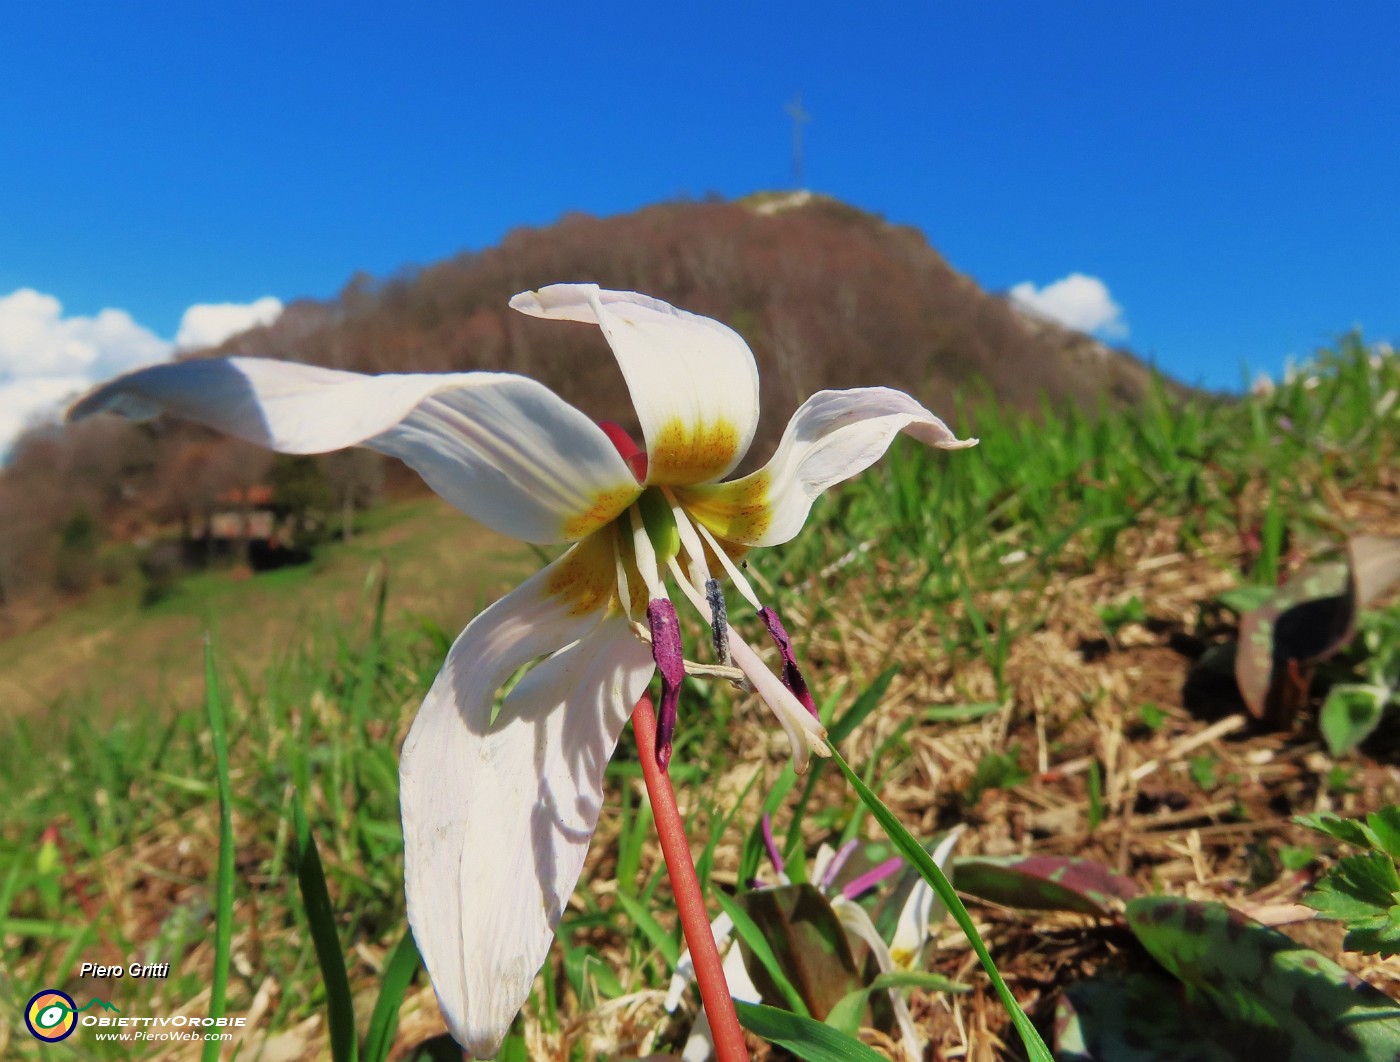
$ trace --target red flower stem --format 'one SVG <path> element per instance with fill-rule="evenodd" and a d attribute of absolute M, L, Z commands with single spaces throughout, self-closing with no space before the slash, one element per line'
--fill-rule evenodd
<path fill-rule="evenodd" d="M 719 1062 L 749 1062 L 749 1054 L 725 978 L 684 829 L 668 773 L 657 764 L 655 752 L 656 720 L 650 697 L 644 694 L 634 709 L 632 721 L 649 798 L 684 936 L 692 958 L 704 1008 L 709 1020 Z"/>

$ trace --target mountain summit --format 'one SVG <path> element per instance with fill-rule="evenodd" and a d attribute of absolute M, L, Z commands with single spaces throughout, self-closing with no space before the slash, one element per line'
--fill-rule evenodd
<path fill-rule="evenodd" d="M 1045 397 L 1056 404 L 1135 403 L 1147 389 L 1152 372 L 1134 357 L 1043 319 L 1028 316 L 950 267 L 920 232 L 811 192 L 757 194 L 736 202 L 671 202 L 608 218 L 573 214 L 547 227 L 515 229 L 499 245 L 377 281 L 360 274 L 334 300 L 294 302 L 275 324 L 229 339 L 217 352 L 274 356 L 369 372 L 493 370 L 530 374 L 597 417 L 628 423 L 632 413 L 621 379 L 596 329 L 551 327 L 509 311 L 507 301 L 515 292 L 572 280 L 643 292 L 730 324 L 750 343 L 758 360 L 764 392 L 763 435 L 769 443 L 798 403 L 821 388 L 884 384 L 905 390 L 946 412 L 955 393 L 990 393 L 1009 406 L 1031 407 Z"/>

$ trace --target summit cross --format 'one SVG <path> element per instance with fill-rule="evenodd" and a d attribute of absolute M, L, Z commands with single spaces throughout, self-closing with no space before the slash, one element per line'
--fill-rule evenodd
<path fill-rule="evenodd" d="M 791 102 L 786 105 L 784 109 L 791 117 L 793 121 L 793 135 L 792 160 L 794 184 L 795 188 L 799 189 L 803 188 L 802 169 L 802 125 L 811 121 L 811 116 L 803 109 L 800 93 L 796 93 Z"/>

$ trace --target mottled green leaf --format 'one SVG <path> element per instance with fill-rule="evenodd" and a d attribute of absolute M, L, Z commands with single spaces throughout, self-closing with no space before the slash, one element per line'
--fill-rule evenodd
<path fill-rule="evenodd" d="M 738 899 L 717 891 L 715 896 L 721 907 L 733 922 L 734 934 L 742 950 L 746 968 L 763 998 L 783 1002 L 793 1012 L 807 1013 L 802 995 L 787 976 L 783 965 L 763 931 L 753 920 Z"/>
<path fill-rule="evenodd" d="M 813 885 L 802 884 L 748 892 L 734 898 L 734 904 L 742 910 L 761 934 L 781 976 L 792 986 L 811 1015 L 822 1020 L 840 999 L 863 984 L 845 931 L 824 895 Z M 751 953 L 761 953 L 746 936 L 739 937 L 751 978 L 765 1000 L 787 1002 L 780 978 L 774 977 L 767 962 L 750 962 Z"/>
<path fill-rule="evenodd" d="M 1375 729 L 1380 722 L 1391 692 L 1387 687 L 1361 684 L 1338 684 L 1331 688 L 1319 714 L 1319 729 L 1332 755 L 1338 757 L 1348 754 L 1364 741 Z"/>
<path fill-rule="evenodd" d="M 1057 1006 L 1055 1020 L 1056 1059 L 1060 1062 L 1200 1062 L 1238 1062 L 1243 1059 L 1271 1059 L 1278 1056 L 1280 1032 L 1225 1022 L 1206 1001 L 1183 1001 L 1180 985 L 1162 974 L 1105 975 L 1067 987 Z"/>
<path fill-rule="evenodd" d="M 1347 561 L 1317 564 L 1306 567 L 1257 606 L 1241 613 L 1239 643 L 1235 664 L 1239 689 L 1252 715 L 1282 727 L 1289 725 L 1296 710 L 1305 701 L 1314 665 L 1341 649 L 1354 633 L 1358 614 L 1400 580 L 1400 537 L 1354 536 L 1347 541 Z"/>
<path fill-rule="evenodd" d="M 1153 957 L 1200 999 L 1209 1002 L 1229 1023 L 1248 1028 L 1271 1048 L 1245 1057 L 1269 1058 L 1271 1062 L 1328 1062 L 1335 1059 L 1394 1059 L 1400 1051 L 1400 1009 L 1379 991 L 1353 977 L 1325 957 L 1222 904 L 1165 897 L 1141 897 L 1128 903 L 1126 913 L 1130 928 Z"/>
<path fill-rule="evenodd" d="M 1313 664 L 1341 647 L 1352 633 L 1355 610 L 1347 565 L 1341 561 L 1310 566 L 1280 587 L 1262 605 L 1241 614 L 1235 669 L 1240 692 L 1252 715 L 1286 727 L 1305 698 Z"/>
<path fill-rule="evenodd" d="M 1033 855 L 1005 857 L 963 857 L 954 860 L 954 877 L 959 891 L 1017 909 L 1065 910 L 1100 916 L 1113 916 L 1121 912 L 1124 902 L 1139 894 L 1138 887 L 1129 879 L 1114 873 L 1101 863 L 1083 858 Z"/>

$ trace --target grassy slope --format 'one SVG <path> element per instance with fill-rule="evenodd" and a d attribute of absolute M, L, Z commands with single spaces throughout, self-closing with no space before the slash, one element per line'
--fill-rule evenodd
<path fill-rule="evenodd" d="M 889 665 L 900 669 L 881 706 L 844 746 L 917 834 L 968 822 L 964 852 L 1071 851 L 1096 856 L 1148 886 L 1255 905 L 1295 900 L 1306 878 L 1277 872 L 1278 845 L 1300 840 L 1286 817 L 1322 805 L 1351 811 L 1398 799 L 1392 775 L 1363 754 L 1336 770 L 1306 726 L 1291 736 L 1250 731 L 1229 702 L 1186 706 L 1181 687 L 1193 657 L 1229 633 L 1230 617 L 1213 604 L 1219 591 L 1288 567 L 1350 529 L 1400 533 L 1396 414 L 1375 411 L 1400 380 L 1393 362 L 1376 370 L 1354 349 L 1331 364 L 1321 384 L 1235 407 L 1158 405 L 1134 416 L 1004 423 L 984 413 L 978 450 L 935 456 L 906 445 L 820 507 L 800 540 L 754 559 L 759 580 L 777 599 L 823 702 L 842 707 Z M 290 1058 L 324 1051 L 319 982 L 286 857 L 289 796 L 300 788 L 321 844 L 357 990 L 371 991 L 381 959 L 403 928 L 395 774 L 396 749 L 453 630 L 480 592 L 494 594 L 532 563 L 426 503 L 332 558 L 323 573 L 211 585 L 214 597 L 177 601 L 132 625 L 109 673 L 124 676 L 103 702 L 118 716 L 141 672 L 172 659 L 163 709 L 65 731 L 32 714 L 0 747 L 0 919 L 0 1015 L 44 983 L 70 983 L 75 961 L 173 960 L 169 982 L 73 985 L 145 1014 L 197 1006 L 209 980 L 208 908 L 216 822 L 207 734 L 179 684 L 196 682 L 198 617 L 215 603 L 230 685 L 239 872 L 230 1005 Z M 532 1057 L 634 1056 L 648 1033 L 683 1034 L 658 1007 L 670 967 L 624 914 L 617 892 L 642 899 L 669 926 L 668 897 L 640 807 L 635 756 L 626 737 L 611 769 L 613 794 L 550 968 L 520 1025 Z M 689 684 L 673 772 L 700 839 L 714 837 L 708 884 L 733 887 L 760 797 L 784 771 L 785 744 L 758 707 L 725 691 Z M 1114 959 L 1113 935 L 1081 920 L 981 910 L 994 952 L 1039 1022 L 1049 1021 L 1056 985 Z M 828 773 L 797 822 L 791 799 L 775 813 L 775 826 L 801 847 L 869 831 L 852 798 Z M 914 1013 L 926 1033 L 945 1048 L 1005 1035 L 1001 1014 L 981 992 L 947 1005 L 916 991 Z M 430 992 L 421 982 L 404 1006 L 402 1043 L 441 1031 Z M 363 581 L 381 550 L 392 558 L 387 620 L 380 632 Z M 975 774 L 1007 751 L 1028 780 L 968 796 Z M 961 726 L 933 718 L 930 708 L 991 700 L 1004 708 Z M 943 972 L 969 978 L 966 948 L 950 936 L 932 961 Z M 1103 772 L 1102 822 L 1090 823 L 1089 762 Z M 72 616 L 67 641 L 102 630 L 97 619 Z M 1280 542 L 1260 534 L 1272 505 L 1289 534 Z M 50 669 L 75 668 L 72 646 L 51 650 Z M 617 980 L 580 978 L 590 955 Z M 398 618 L 406 606 L 436 614 L 436 625 Z M 638 994 L 627 1007 L 605 1004 L 615 990 Z M 737 816 L 723 834 L 710 830 L 738 804 Z M 31 1050 L 21 1026 L 11 1047 Z"/>
<path fill-rule="evenodd" d="M 435 497 L 390 505 L 367 516 L 360 534 L 349 544 L 336 542 L 323 549 L 314 563 L 242 579 L 224 570 L 187 578 L 173 595 L 153 607 L 141 608 L 135 583 L 96 592 L 83 604 L 24 634 L 0 642 L 0 720 L 39 712 L 81 710 L 90 720 L 128 714 L 133 703 L 185 705 L 199 701 L 202 678 L 196 663 L 204 631 L 212 630 L 229 665 L 252 674 L 263 670 L 290 645 L 300 644 L 306 631 L 334 617 L 353 615 L 364 597 L 367 577 L 383 563 L 392 575 L 394 608 L 448 627 L 461 627 L 482 601 L 496 596 L 534 566 L 534 557 L 519 544 L 468 521 Z"/>

